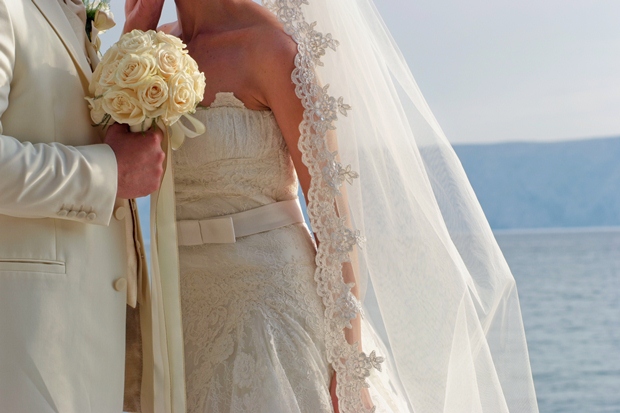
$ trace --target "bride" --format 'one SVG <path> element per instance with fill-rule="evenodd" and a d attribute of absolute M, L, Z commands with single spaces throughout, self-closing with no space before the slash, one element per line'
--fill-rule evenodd
<path fill-rule="evenodd" d="M 165 323 L 169 359 L 162 361 L 165 412 L 366 412 L 538 412 L 515 284 L 459 163 L 423 99 L 401 55 L 370 0 L 266 0 L 262 6 L 250 0 L 175 0 L 179 20 L 162 28 L 182 39 L 208 80 L 204 101 L 195 116 L 206 124 L 206 134 L 187 141 L 168 158 L 167 180 L 156 200 L 155 270 L 162 272 L 160 295 L 166 308 Z M 154 28 L 161 4 L 144 14 L 142 1 L 128 1 L 126 30 Z M 306 198 L 313 236 L 305 225 L 297 199 L 297 181 Z M 165 215 L 173 212 L 176 230 L 165 223 Z"/>

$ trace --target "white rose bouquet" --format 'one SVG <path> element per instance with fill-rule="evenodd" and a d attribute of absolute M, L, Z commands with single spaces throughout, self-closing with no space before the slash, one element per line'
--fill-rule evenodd
<path fill-rule="evenodd" d="M 196 107 L 203 99 L 205 84 L 204 74 L 200 72 L 196 63 L 189 55 L 180 39 L 162 32 L 134 30 L 124 35 L 105 53 L 92 78 L 89 90 L 93 97 L 86 98 L 90 105 L 92 121 L 97 125 L 107 126 L 111 120 L 123 124 L 128 124 L 133 132 L 143 131 L 156 124 L 170 128 L 171 143 L 174 148 L 178 148 L 185 136 L 192 137 L 202 134 L 205 130 L 204 125 L 189 115 L 195 112 Z M 181 117 L 186 117 L 194 128 L 194 132 L 179 122 Z"/>

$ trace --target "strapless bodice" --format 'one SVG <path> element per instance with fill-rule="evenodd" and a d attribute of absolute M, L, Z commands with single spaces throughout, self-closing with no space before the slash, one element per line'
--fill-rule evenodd
<path fill-rule="evenodd" d="M 194 116 L 206 125 L 206 133 L 193 139 L 186 139 L 182 146 L 173 153 L 177 215 L 178 220 L 201 219 L 244 211 L 274 202 L 293 199 L 297 196 L 297 179 L 286 144 L 272 112 L 247 109 L 232 93 L 218 93 L 214 102 L 208 108 L 199 108 Z"/>

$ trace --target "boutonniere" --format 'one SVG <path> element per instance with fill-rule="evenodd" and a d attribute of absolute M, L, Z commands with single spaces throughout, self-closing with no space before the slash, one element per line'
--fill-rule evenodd
<path fill-rule="evenodd" d="M 86 9 L 86 32 L 89 40 L 93 45 L 97 51 L 99 51 L 100 43 L 99 34 L 115 26 L 116 24 L 109 5 L 110 0 L 82 0 Z"/>

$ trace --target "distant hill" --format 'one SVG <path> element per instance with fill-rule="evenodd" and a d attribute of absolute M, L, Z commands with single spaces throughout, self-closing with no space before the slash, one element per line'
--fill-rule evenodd
<path fill-rule="evenodd" d="M 485 145 L 455 145 L 455 149 L 464 167 L 491 225 L 495 229 L 603 226 L 620 226 L 620 138 L 599 139 L 548 143 L 512 143 Z"/>
<path fill-rule="evenodd" d="M 609 138 L 549 143 L 512 143 L 485 145 L 455 145 L 455 149 L 463 165 L 493 229 L 545 228 L 603 226 L 620 226 L 620 138 Z M 149 239 L 148 198 L 138 199 L 145 241 Z"/>

